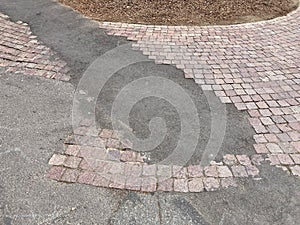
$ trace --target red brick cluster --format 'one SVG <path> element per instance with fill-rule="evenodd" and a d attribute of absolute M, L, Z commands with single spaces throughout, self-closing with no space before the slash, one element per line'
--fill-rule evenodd
<path fill-rule="evenodd" d="M 213 191 L 223 187 L 236 186 L 236 182 L 234 178 L 247 177 L 258 177 L 259 171 L 257 167 L 264 159 L 259 155 L 255 155 L 250 158 L 245 155 L 225 155 L 222 162 L 216 162 L 212 161 L 209 166 L 203 168 L 198 165 L 183 166 L 155 164 L 150 165 L 146 162 L 147 156 L 135 151 L 131 150 L 131 143 L 121 138 L 120 132 L 104 129 L 96 130 L 88 126 L 86 119 L 65 142 L 66 148 L 64 154 L 54 154 L 48 163 L 53 166 L 48 173 L 48 177 L 55 180 L 70 183 L 82 183 L 97 186 L 148 192 L 163 191 L 190 192 Z"/>
<path fill-rule="evenodd" d="M 71 78 L 65 74 L 69 71 L 66 63 L 60 60 L 51 49 L 43 45 L 38 41 L 36 36 L 33 36 L 28 25 L 20 21 L 16 22 L 10 21 L 8 16 L 0 13 L 0 66 L 5 68 L 6 72 L 19 73 L 29 75 L 40 76 L 53 79 L 67 81 Z"/>

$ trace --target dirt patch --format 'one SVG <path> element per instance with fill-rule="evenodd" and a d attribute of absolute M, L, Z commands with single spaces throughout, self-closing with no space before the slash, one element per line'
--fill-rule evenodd
<path fill-rule="evenodd" d="M 71 7 L 87 16 L 100 21 L 119 22 L 146 24 L 173 25 L 205 25 L 228 24 L 232 24 L 266 20 L 285 15 L 298 7 L 299 0 L 58 0 L 62 3 Z"/>

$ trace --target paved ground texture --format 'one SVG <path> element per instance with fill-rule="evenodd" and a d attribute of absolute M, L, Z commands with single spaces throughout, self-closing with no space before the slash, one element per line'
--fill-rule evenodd
<path fill-rule="evenodd" d="M 254 147 L 257 154 L 251 156 L 252 160 L 246 155 L 224 155 L 225 159 L 220 162 L 213 162 L 206 169 L 196 165 L 182 168 L 174 166 L 156 165 L 150 166 L 140 161 L 128 163 L 121 159 L 134 153 L 129 151 L 119 151 L 120 143 L 112 138 L 96 147 L 101 148 L 98 160 L 102 163 L 99 169 L 88 169 L 80 167 L 81 158 L 95 158 L 92 153 L 83 155 L 77 152 L 65 155 L 54 155 L 50 163 L 56 166 L 50 172 L 50 176 L 57 180 L 72 182 L 80 182 L 88 184 L 125 189 L 148 191 L 166 191 L 199 192 L 205 190 L 214 190 L 222 186 L 227 187 L 234 184 L 232 177 L 246 177 L 259 175 L 259 171 L 255 165 L 260 164 L 263 159 L 293 175 L 300 176 L 300 103 L 299 34 L 300 30 L 298 18 L 299 9 L 286 17 L 259 23 L 220 27 L 180 27 L 135 25 L 116 23 L 102 23 L 100 27 L 109 29 L 109 34 L 123 36 L 138 42 L 133 47 L 141 50 L 158 64 L 173 64 L 178 68 L 184 70 L 186 78 L 192 78 L 205 90 L 213 90 L 223 104 L 233 103 L 240 110 L 247 110 L 250 116 L 249 121 L 256 133 L 253 137 L 256 143 Z M 87 135 L 88 128 L 79 128 L 77 135 Z M 83 153 L 86 147 L 77 146 Z M 75 165 L 69 166 L 70 161 L 76 161 Z M 95 176 L 96 172 L 100 177 Z"/>
<path fill-rule="evenodd" d="M 193 78 L 201 87 L 203 92 L 214 92 L 224 105 L 234 105 L 236 109 L 228 107 L 230 116 L 245 115 L 253 129 L 253 134 L 241 118 L 246 140 L 250 134 L 254 141 L 245 142 L 243 150 L 235 151 L 222 149 L 220 157 L 203 168 L 192 162 L 186 166 L 164 165 L 149 161 L 148 155 L 132 151 L 130 142 L 120 143 L 120 133 L 104 128 L 92 130 L 90 120 L 83 120 L 78 128 L 72 131 L 70 115 L 74 86 L 86 68 L 97 56 L 127 41 L 113 37 L 108 37 L 102 29 L 96 28 L 94 23 L 52 1 L 16 1 L 13 5 L 4 1 L 0 8 L 6 14 L 0 14 L 0 50 L 1 120 L 0 155 L 2 163 L 0 169 L 0 185 L 1 219 L 3 224 L 219 224 L 295 224 L 299 221 L 300 179 L 300 103 L 299 37 L 299 9 L 287 16 L 270 21 L 242 25 L 214 27 L 172 27 L 101 23 L 100 27 L 108 30 L 110 35 L 123 36 L 135 41 L 132 48 L 141 51 L 156 63 L 150 66 L 181 75 L 179 71 L 157 64 L 169 64 L 183 70 L 185 78 Z M 135 70 L 146 72 L 147 64 L 119 72 L 126 75 Z M 99 49 L 89 45 L 96 36 L 105 41 L 98 43 Z M 71 37 L 84 29 L 88 30 L 86 36 L 76 39 Z M 44 31 L 51 25 L 55 27 L 57 33 Z M 48 16 L 48 20 L 42 26 L 38 23 Z M 90 46 L 89 51 L 81 51 L 86 46 Z M 229 142 L 231 148 L 238 146 Z M 71 21 L 63 20 L 66 15 Z M 193 88 L 192 82 L 187 84 Z"/>

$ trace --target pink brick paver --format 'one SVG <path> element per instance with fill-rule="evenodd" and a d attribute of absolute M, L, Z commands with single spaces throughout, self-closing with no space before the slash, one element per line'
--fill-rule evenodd
<path fill-rule="evenodd" d="M 65 62 L 59 59 L 51 49 L 45 46 L 37 40 L 37 37 L 33 35 L 28 25 L 20 21 L 16 22 L 10 21 L 8 16 L 0 13 L 0 67 L 4 67 L 6 72 L 19 73 L 37 76 L 60 80 L 67 81 L 71 78 L 66 74 L 69 70 Z"/>
<path fill-rule="evenodd" d="M 65 142 L 65 154 L 54 154 L 49 161 L 49 164 L 53 166 L 48 173 L 49 178 L 60 181 L 70 183 L 78 183 L 120 189 L 126 189 L 136 191 L 149 192 L 162 191 L 191 192 L 214 191 L 223 187 L 236 186 L 236 179 L 239 177 L 259 176 L 259 172 L 257 165 L 265 159 L 256 155 L 251 159 L 245 155 L 225 155 L 220 163 L 212 161 L 209 165 L 203 168 L 198 165 L 192 165 L 185 167 L 173 165 L 166 165 L 156 164 L 150 165 L 146 162 L 146 158 L 139 153 L 119 145 L 112 148 L 109 143 L 122 141 L 118 135 L 112 135 L 113 131 L 99 129 L 98 133 L 101 138 L 102 142 L 95 143 L 89 140 L 98 137 L 86 135 L 90 132 L 80 135 L 72 134 Z M 81 130 L 85 129 L 89 130 L 89 126 L 80 126 Z M 297 160 L 296 153 L 289 158 Z M 122 159 L 122 155 L 129 156 Z"/>

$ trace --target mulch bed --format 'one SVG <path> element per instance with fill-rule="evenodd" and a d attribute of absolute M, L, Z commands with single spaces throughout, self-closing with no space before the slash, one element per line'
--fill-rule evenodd
<path fill-rule="evenodd" d="M 270 19 L 285 15 L 298 7 L 298 0 L 58 0 L 62 3 L 71 7 L 85 15 L 100 21 L 119 22 L 146 24 L 173 25 L 204 25 L 231 24 L 258 21 Z"/>

